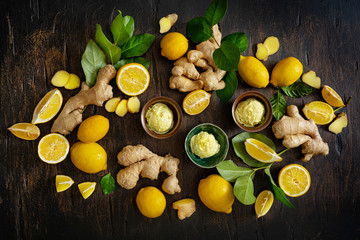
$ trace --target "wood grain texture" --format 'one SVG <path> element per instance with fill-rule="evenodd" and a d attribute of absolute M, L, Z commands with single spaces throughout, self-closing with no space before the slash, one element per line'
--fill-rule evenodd
<path fill-rule="evenodd" d="M 301 163 L 300 149 L 292 149 L 284 154 L 284 161 L 272 166 L 272 173 L 275 177 L 284 165 L 295 162 L 304 165 L 312 175 L 312 187 L 303 197 L 290 199 L 296 208 L 291 210 L 276 200 L 266 217 L 256 219 L 253 206 L 245 206 L 235 201 L 231 215 L 212 212 L 201 203 L 197 193 L 198 181 L 217 171 L 198 168 L 187 158 L 183 145 L 187 132 L 199 123 L 210 122 L 220 126 L 231 138 L 242 131 L 234 123 L 231 116 L 231 106 L 236 96 L 253 88 L 241 83 L 232 99 L 227 103 L 221 103 L 214 92 L 209 107 L 198 116 L 185 116 L 180 131 L 173 137 L 167 140 L 156 140 L 147 135 L 141 126 L 139 114 L 129 114 L 122 119 L 102 108 L 90 106 L 86 109 L 84 118 L 98 113 L 110 119 L 110 130 L 106 137 L 99 142 L 108 152 L 108 170 L 94 175 L 85 174 L 75 168 L 68 157 L 64 162 L 54 166 L 41 162 L 37 155 L 37 141 L 24 141 L 13 136 L 7 129 L 16 122 L 30 122 L 33 110 L 40 99 L 51 89 L 50 79 L 57 70 L 65 69 L 84 78 L 80 61 L 87 42 L 94 37 L 97 23 L 103 26 L 105 34 L 110 35 L 109 27 L 118 10 L 135 18 L 135 34 L 144 33 L 155 34 L 156 40 L 145 56 L 152 60 L 150 72 L 152 80 L 147 91 L 138 97 L 143 105 L 151 98 L 162 95 L 171 97 L 180 104 L 186 95 L 169 89 L 168 84 L 172 62 L 160 56 L 159 42 L 163 36 L 159 34 L 158 19 L 176 11 L 180 18 L 170 31 L 186 32 L 186 22 L 194 17 L 203 15 L 210 1 L 201 0 L 167 1 L 152 0 L 144 1 L 72 1 L 16 0 L 0 2 L 0 77 L 0 144 L 3 148 L 0 152 L 0 239 L 232 239 L 360 239 L 360 151 L 358 145 L 360 129 L 359 122 L 360 50 L 360 2 L 355 0 L 301 1 L 229 1 L 229 10 L 219 25 L 224 36 L 233 32 L 245 32 L 249 39 L 249 48 L 243 55 L 254 55 L 257 44 L 272 34 L 280 39 L 280 50 L 265 63 L 270 71 L 279 60 L 289 56 L 297 57 L 304 64 L 304 71 L 313 70 L 322 78 L 322 82 L 334 88 L 344 98 L 353 97 L 350 106 L 345 110 L 349 116 L 349 126 L 337 136 L 327 131 L 327 126 L 320 126 L 320 133 L 330 146 L 330 154 L 326 157 L 316 157 L 308 163 Z M 134 189 L 126 190 L 119 187 L 109 195 L 104 195 L 98 185 L 93 195 L 84 202 L 76 185 L 85 181 L 100 181 L 101 177 L 110 171 L 114 177 L 120 168 L 116 160 L 116 155 L 125 145 L 142 143 L 156 153 L 162 155 L 170 153 L 181 159 L 180 170 L 178 174 L 182 192 L 172 196 L 166 195 L 167 207 L 163 215 L 156 219 L 145 219 L 136 208 L 135 198 L 139 188 L 151 185 L 160 188 L 167 174 L 160 174 L 158 180 L 141 179 Z M 185 197 L 195 198 L 197 210 L 193 216 L 183 221 L 177 220 L 177 213 L 171 208 L 172 202 Z M 55 177 L 58 173 L 71 176 L 76 184 L 66 192 L 55 193 Z M 312 95 L 299 99 L 286 98 L 289 104 L 295 104 L 300 107 L 313 100 L 321 100 L 320 91 L 315 91 Z M 255 178 L 255 195 L 267 188 L 261 172 Z M 42 137 L 50 131 L 52 122 L 39 125 Z M 278 151 L 282 149 L 280 140 L 275 140 L 270 128 L 261 132 L 276 141 Z M 257 90 L 270 98 L 276 89 L 269 87 Z M 242 165 L 231 146 L 227 157 Z M 77 90 L 69 91 L 61 88 L 64 100 L 75 94 Z M 76 142 L 76 131 L 67 137 L 71 143 Z M 114 82 L 114 96 L 122 95 Z"/>

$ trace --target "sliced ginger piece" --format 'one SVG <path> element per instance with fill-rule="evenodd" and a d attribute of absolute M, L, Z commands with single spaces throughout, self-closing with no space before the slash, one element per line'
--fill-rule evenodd
<path fill-rule="evenodd" d="M 312 87 L 318 89 L 320 89 L 321 85 L 321 81 L 320 77 L 317 77 L 315 72 L 313 71 L 308 71 L 308 72 L 303 74 L 302 79 L 303 82 Z"/>
<path fill-rule="evenodd" d="M 128 100 L 124 99 L 122 99 L 118 104 L 115 111 L 116 114 L 121 117 L 124 117 L 128 111 L 127 104 Z"/>
<path fill-rule="evenodd" d="M 72 74 L 72 72 L 69 77 L 69 79 L 67 83 L 66 83 L 64 87 L 66 88 L 64 89 L 72 90 L 77 88 L 80 87 L 80 79 L 76 74 Z"/>
<path fill-rule="evenodd" d="M 329 131 L 334 133 L 337 134 L 341 132 L 342 132 L 343 128 L 347 127 L 348 123 L 348 121 L 347 116 L 345 112 L 341 112 L 336 118 L 329 126 Z"/>
<path fill-rule="evenodd" d="M 114 97 L 110 99 L 106 102 L 105 107 L 105 109 L 109 112 L 115 112 L 116 109 L 121 99 L 120 97 Z"/>
<path fill-rule="evenodd" d="M 262 44 L 263 43 L 258 43 L 257 45 L 256 58 L 260 59 L 258 60 L 262 60 L 266 61 L 268 58 L 269 54 L 269 50 L 266 45 Z"/>
<path fill-rule="evenodd" d="M 140 109 L 140 103 L 139 99 L 135 96 L 136 97 L 132 97 L 128 99 L 127 104 L 127 108 L 130 113 L 138 113 Z"/>
<path fill-rule="evenodd" d="M 266 38 L 264 42 L 264 45 L 268 48 L 269 52 L 268 54 L 271 55 L 275 54 L 278 50 L 280 45 L 278 38 L 274 37 L 275 36 L 271 36 L 267 38 Z"/>
<path fill-rule="evenodd" d="M 52 85 L 54 85 L 56 87 L 64 87 L 67 83 L 69 81 L 70 75 L 67 71 L 63 70 L 59 70 L 61 71 L 56 72 L 52 79 L 51 80 Z"/>
<path fill-rule="evenodd" d="M 178 210 L 178 218 L 181 220 L 191 216 L 196 210 L 195 202 L 193 199 L 187 198 L 185 199 L 184 199 L 174 202 L 172 206 L 174 208 L 172 209 Z"/>
<path fill-rule="evenodd" d="M 172 14 L 167 15 L 169 16 L 164 17 L 159 20 L 160 29 L 160 33 L 164 33 L 168 32 L 175 23 L 176 23 L 178 16 L 178 15 L 174 13 Z"/>

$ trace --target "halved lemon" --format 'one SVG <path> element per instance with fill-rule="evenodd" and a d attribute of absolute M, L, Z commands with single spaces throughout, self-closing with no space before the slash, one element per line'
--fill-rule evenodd
<path fill-rule="evenodd" d="M 129 63 L 120 68 L 118 72 L 117 73 L 116 80 L 118 88 L 125 94 L 129 96 L 136 96 L 142 93 L 148 88 L 150 80 L 150 76 L 148 71 L 147 70 L 143 65 L 136 63 Z"/>
<path fill-rule="evenodd" d="M 49 121 L 58 113 L 62 105 L 63 99 L 61 93 L 58 89 L 54 89 L 50 91 L 49 91 L 40 101 L 37 105 L 34 111 L 33 116 L 31 123 L 35 124 L 48 122 Z"/>
<path fill-rule="evenodd" d="M 311 183 L 311 180 L 310 175 L 306 168 L 298 164 L 291 164 L 282 168 L 279 174 L 279 175 L 278 179 L 280 188 L 282 189 L 287 196 L 292 197 L 298 197 L 306 193 L 310 187 Z"/>
<path fill-rule="evenodd" d="M 259 218 L 265 215 L 270 209 L 272 205 L 274 200 L 274 196 L 272 192 L 268 190 L 265 190 L 261 192 L 256 199 L 255 204 L 255 210 L 257 217 L 258 218 Z"/>
<path fill-rule="evenodd" d="M 9 131 L 17 137 L 26 140 L 33 140 L 37 139 L 40 135 L 40 130 L 36 125 L 29 123 L 17 123 L 8 128 Z"/>
<path fill-rule="evenodd" d="M 342 99 L 336 91 L 330 87 L 326 85 L 323 85 L 323 87 L 321 93 L 325 101 L 329 104 L 334 107 L 341 107 L 345 106 L 345 105 Z"/>
<path fill-rule="evenodd" d="M 74 182 L 69 176 L 63 175 L 56 175 L 56 181 L 55 179 L 56 187 L 56 191 L 58 192 L 62 192 L 70 188 L 74 183 Z"/>
<path fill-rule="evenodd" d="M 190 115 L 196 115 L 200 113 L 205 110 L 208 106 L 210 102 L 211 94 L 203 90 L 196 90 L 192 92 L 191 92 L 184 98 L 183 103 L 183 108 L 186 113 Z"/>
<path fill-rule="evenodd" d="M 324 102 L 320 101 L 314 101 L 305 105 L 303 109 L 303 112 L 306 117 L 306 118 L 314 120 L 315 123 L 319 125 L 325 125 L 331 122 L 335 117 L 334 111 L 332 107 L 328 104 Z"/>
<path fill-rule="evenodd" d="M 79 184 L 78 183 L 78 187 L 80 192 L 84 199 L 87 199 L 94 191 L 96 186 L 96 182 L 84 182 Z"/>
<path fill-rule="evenodd" d="M 63 135 L 55 133 L 51 133 L 43 137 L 40 141 L 38 145 L 38 155 L 42 161 L 43 161 L 49 164 L 55 164 L 59 163 L 64 160 L 69 152 L 69 150 L 70 146 L 68 141 Z"/>
<path fill-rule="evenodd" d="M 246 151 L 250 156 L 259 161 L 265 163 L 279 162 L 283 159 L 270 147 L 264 143 L 256 139 L 252 138 L 247 138 L 245 142 L 244 141 Z"/>

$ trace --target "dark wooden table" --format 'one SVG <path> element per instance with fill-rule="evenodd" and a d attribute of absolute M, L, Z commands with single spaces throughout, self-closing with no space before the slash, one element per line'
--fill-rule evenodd
<path fill-rule="evenodd" d="M 6 128 L 15 123 L 31 121 L 32 113 L 39 100 L 51 89 L 50 79 L 57 70 L 65 69 L 84 78 L 80 61 L 87 42 L 95 37 L 96 23 L 101 24 L 107 35 L 110 23 L 119 10 L 135 18 L 135 33 L 154 33 L 157 38 L 146 56 L 151 59 L 151 82 L 147 91 L 139 97 L 143 105 L 147 100 L 160 95 L 172 97 L 180 104 L 186 94 L 169 89 L 168 84 L 172 62 L 160 56 L 159 42 L 162 36 L 159 32 L 158 19 L 175 11 L 180 18 L 172 30 L 185 34 L 186 22 L 196 16 L 203 16 L 210 1 L 139 1 L 25 1 L 0 1 L 1 106 L 0 141 L 2 148 L 0 155 L 0 239 L 7 239 L 345 239 L 360 239 L 360 173 L 359 122 L 360 40 L 360 2 L 356 0 L 306 1 L 229 1 L 229 10 L 220 25 L 223 36 L 233 32 L 245 32 L 249 39 L 249 46 L 244 55 L 254 55 L 256 44 L 272 34 L 280 39 L 281 46 L 278 53 L 270 57 L 266 64 L 270 71 L 279 60 L 289 56 L 297 57 L 304 64 L 304 71 L 313 70 L 322 78 L 322 83 L 329 85 L 339 92 L 343 98 L 353 97 L 350 106 L 345 110 L 349 117 L 349 126 L 339 135 L 331 134 L 325 126 L 320 126 L 320 133 L 329 144 L 330 154 L 326 157 L 318 156 L 306 164 L 300 161 L 300 149 L 294 149 L 284 153 L 284 161 L 273 165 L 272 172 L 275 177 L 283 166 L 292 163 L 299 163 L 308 169 L 312 177 L 311 189 L 304 196 L 290 199 L 296 208 L 292 210 L 276 200 L 266 217 L 256 219 L 254 206 L 245 206 L 236 200 L 230 215 L 211 211 L 200 202 L 197 192 L 199 180 L 215 173 L 217 169 L 202 169 L 194 165 L 185 154 L 183 144 L 187 132 L 199 123 L 210 122 L 222 127 L 230 138 L 241 132 L 231 118 L 231 105 L 237 95 L 253 89 L 240 83 L 234 97 L 227 103 L 221 103 L 214 92 L 210 104 L 204 112 L 196 116 L 185 115 L 180 131 L 173 137 L 167 140 L 156 140 L 147 135 L 140 125 L 140 114 L 129 114 L 121 118 L 98 107 L 87 107 L 84 118 L 98 113 L 110 119 L 110 132 L 99 142 L 108 152 L 108 170 L 92 175 L 83 173 L 74 167 L 69 158 L 57 165 L 49 165 L 40 161 L 37 155 L 37 141 L 24 141 L 13 136 Z M 136 206 L 135 197 L 140 188 L 151 185 L 160 188 L 166 175 L 162 173 L 156 181 L 141 179 L 134 189 L 126 190 L 119 187 L 109 195 L 104 195 L 99 185 L 88 200 L 83 200 L 76 185 L 84 181 L 100 181 L 101 177 L 110 171 L 114 177 L 121 167 L 117 164 L 116 155 L 125 145 L 142 143 L 158 154 L 170 153 L 181 159 L 179 177 L 182 193 L 166 196 L 167 206 L 163 215 L 155 219 L 147 219 L 140 214 Z M 185 197 L 195 198 L 197 210 L 193 216 L 183 221 L 177 220 L 177 213 L 171 208 L 172 202 Z M 56 193 L 54 181 L 57 174 L 70 175 L 76 184 L 66 192 Z M 288 104 L 295 104 L 300 107 L 313 100 L 322 100 L 319 90 L 302 99 L 287 99 Z M 255 179 L 255 195 L 268 187 L 260 172 Z M 50 132 L 52 122 L 40 125 L 41 137 Z M 256 89 L 270 98 L 276 90 L 270 86 L 265 89 Z M 261 132 L 276 141 L 278 149 L 282 149 L 281 142 L 276 140 L 269 128 Z M 242 165 L 231 146 L 227 157 Z M 60 88 L 65 100 L 77 92 Z M 76 131 L 67 137 L 72 144 L 76 141 Z M 122 95 L 113 82 L 115 96 Z"/>

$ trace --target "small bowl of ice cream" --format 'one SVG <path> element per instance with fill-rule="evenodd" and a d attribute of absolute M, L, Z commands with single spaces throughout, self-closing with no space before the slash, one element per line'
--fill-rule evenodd
<path fill-rule="evenodd" d="M 234 102 L 232 108 L 232 115 L 235 122 L 240 128 L 246 131 L 251 132 L 258 132 L 266 128 L 270 124 L 272 117 L 272 108 L 269 100 L 264 95 L 259 92 L 253 91 L 249 91 L 239 96 Z"/>
<path fill-rule="evenodd" d="M 164 139 L 168 138 L 172 136 L 177 132 L 180 127 L 182 119 L 182 115 L 180 106 L 172 99 L 168 97 L 161 96 L 152 99 L 147 102 L 142 109 L 141 114 L 141 122 L 143 127 L 147 134 L 155 138 L 160 139 Z"/>
<path fill-rule="evenodd" d="M 229 143 L 228 138 L 225 132 L 219 127 L 213 124 L 209 123 L 204 123 L 197 126 L 190 130 L 186 137 L 185 142 L 185 150 L 188 156 L 193 163 L 203 168 L 212 168 L 219 164 L 226 158 L 228 151 L 229 147 Z"/>

